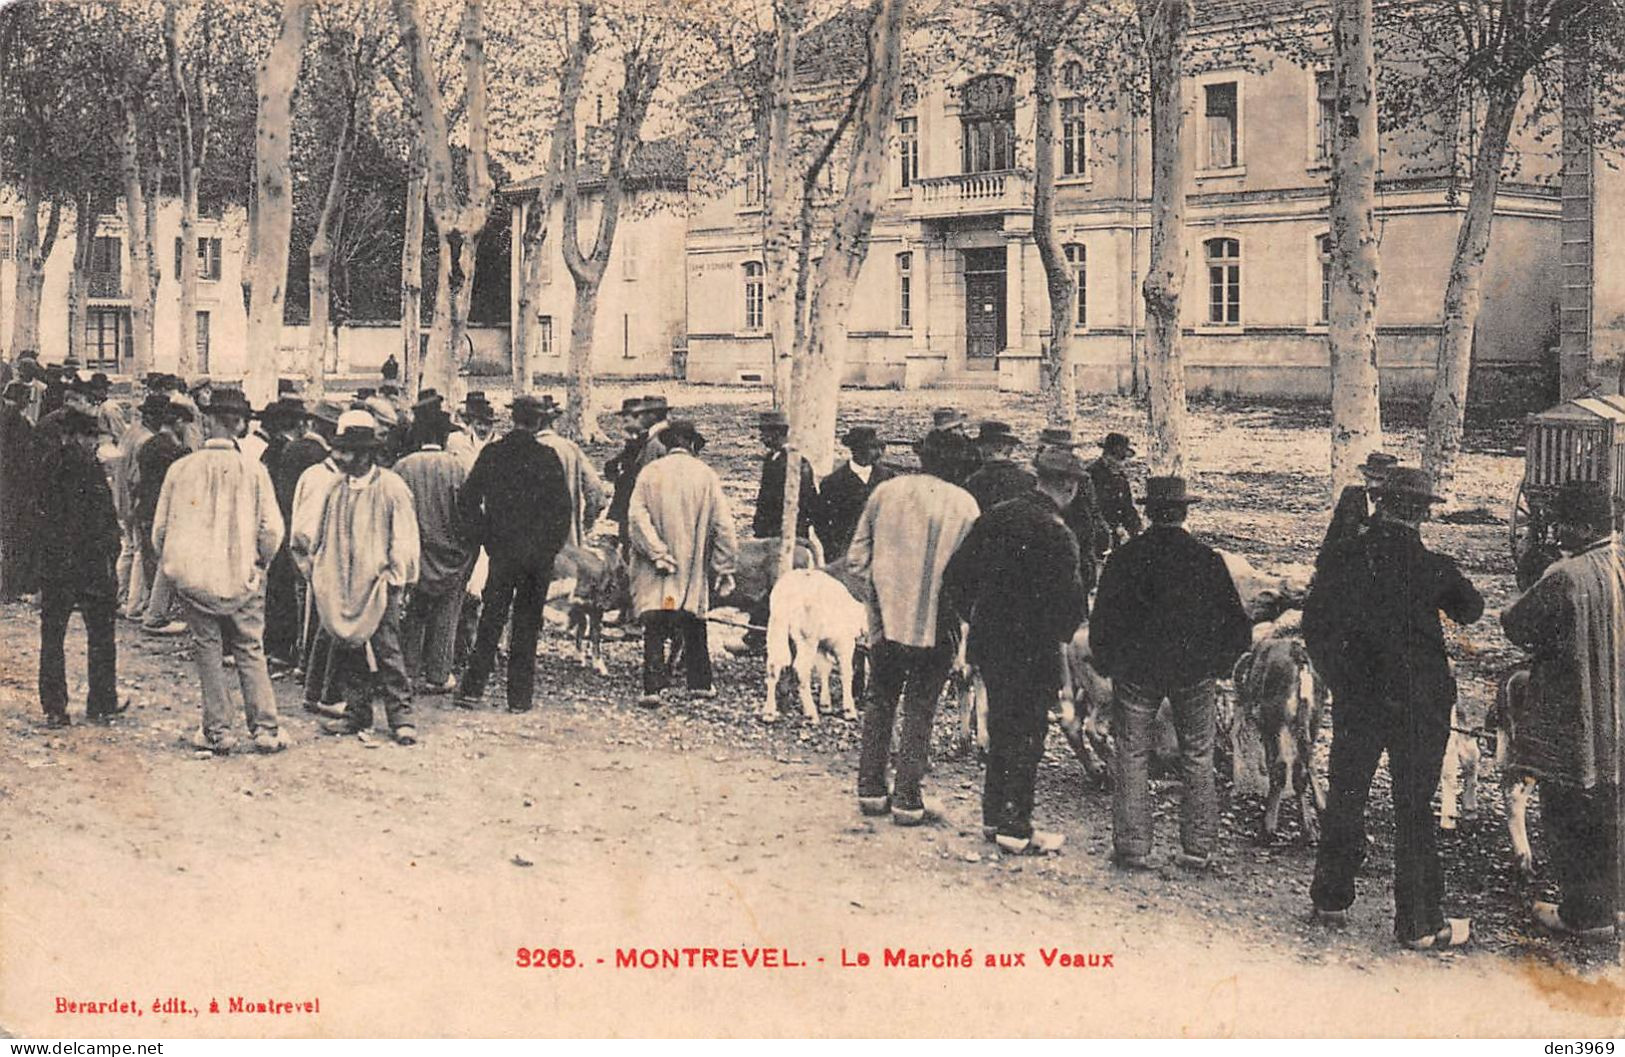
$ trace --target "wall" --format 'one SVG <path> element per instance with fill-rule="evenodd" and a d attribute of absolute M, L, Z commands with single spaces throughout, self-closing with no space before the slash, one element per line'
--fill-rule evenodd
<path fill-rule="evenodd" d="M 1625 152 L 1600 150 L 1594 166 L 1594 253 L 1593 370 L 1611 389 L 1619 386 L 1625 354 L 1625 245 L 1617 236 L 1625 227 Z"/>

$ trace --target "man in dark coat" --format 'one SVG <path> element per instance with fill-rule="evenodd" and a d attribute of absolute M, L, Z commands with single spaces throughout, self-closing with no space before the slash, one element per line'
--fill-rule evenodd
<path fill-rule="evenodd" d="M 1037 766 L 1042 758 L 1050 708 L 1062 684 L 1060 647 L 1086 618 L 1087 594 L 1080 578 L 1077 543 L 1060 516 L 1088 471 L 1071 451 L 1049 449 L 1036 456 L 1037 487 L 983 512 L 948 564 L 943 578 L 942 601 L 970 625 L 966 659 L 977 666 L 987 687 L 989 743 L 983 806 L 983 831 L 1005 851 L 1043 853 L 1057 850 L 1065 840 L 1061 834 L 1035 830 L 1031 822 Z"/>
<path fill-rule="evenodd" d="M 878 462 L 887 447 L 873 426 L 858 426 L 849 429 L 841 440 L 850 452 L 850 459 L 824 479 L 818 490 L 821 518 L 817 533 L 825 548 L 826 561 L 833 561 L 845 554 L 863 508 L 875 486 L 895 475 Z"/>
<path fill-rule="evenodd" d="M 153 529 L 163 484 L 170 467 L 189 452 L 179 438 L 193 423 L 194 416 L 190 405 L 172 399 L 162 419 L 159 431 L 137 450 L 137 480 L 134 497 L 137 528 L 141 538 L 143 567 L 153 571 L 147 606 L 142 616 L 143 633 L 178 636 L 188 629 L 179 618 L 169 579 L 160 566 L 160 556 L 153 541 Z"/>
<path fill-rule="evenodd" d="M 1251 645 L 1251 624 L 1222 558 L 1183 529 L 1189 505 L 1199 500 L 1187 493 L 1183 477 L 1150 477 L 1143 502 L 1152 527 L 1115 548 L 1103 572 L 1091 619 L 1090 642 L 1097 668 L 1113 680 L 1115 750 L 1112 758 L 1114 861 L 1124 869 L 1145 869 L 1154 839 L 1149 770 L 1155 717 L 1164 698 L 1169 702 L 1179 746 L 1184 793 L 1181 805 L 1181 852 L 1174 861 L 1187 868 L 1202 869 L 1210 864 L 1217 836 L 1218 812 L 1213 758 L 1217 679 L 1228 675 L 1237 658 Z"/>
<path fill-rule="evenodd" d="M 31 518 L 39 479 L 33 427 L 24 413 L 33 395 L 27 381 L 14 381 L 6 386 L 0 405 L 0 597 L 11 599 L 33 592 L 35 588 Z"/>
<path fill-rule="evenodd" d="M 1625 509 L 1616 510 L 1605 486 L 1595 482 L 1569 482 L 1557 494 L 1551 508 L 1565 556 L 1559 559 L 1500 617 L 1508 638 L 1532 651 L 1527 690 L 1511 696 L 1513 738 L 1507 763 L 1518 772 L 1540 779 L 1541 817 L 1562 902 L 1536 901 L 1530 908 L 1536 923 L 1551 932 L 1612 940 L 1619 900 L 1618 849 L 1619 832 L 1620 710 L 1625 701 L 1625 551 L 1615 525 Z"/>
<path fill-rule="evenodd" d="M 627 426 L 628 437 L 622 451 L 606 467 L 606 480 L 613 480 L 613 489 L 608 510 L 609 519 L 617 523 L 623 551 L 630 553 L 628 514 L 632 492 L 641 469 L 666 451 L 658 436 L 668 425 L 670 409 L 666 398 L 655 395 L 623 400 L 622 414 Z"/>
<path fill-rule="evenodd" d="M 533 702 L 537 639 L 555 556 L 568 537 L 571 515 L 570 496 L 562 462 L 553 450 L 537 440 L 536 434 L 543 424 L 544 402 L 531 394 L 520 394 L 511 404 L 514 428 L 500 440 L 489 444 L 480 454 L 457 499 L 457 516 L 470 534 L 469 542 L 486 548 L 489 565 L 475 647 L 454 700 L 458 707 L 474 709 L 485 691 L 501 633 L 512 612 L 507 680 L 507 706 L 510 712 L 529 711 Z"/>
<path fill-rule="evenodd" d="M 286 395 L 266 407 L 260 414 L 267 445 L 260 458 L 272 480 L 284 528 L 284 543 L 268 567 L 266 580 L 264 647 L 268 661 L 273 667 L 290 669 L 301 668 L 300 629 L 300 603 L 297 588 L 300 578 L 287 549 L 286 541 L 291 527 L 291 489 L 286 500 L 277 485 L 289 448 L 303 440 L 306 412 L 304 401 Z"/>
<path fill-rule="evenodd" d="M 1331 521 L 1316 558 L 1317 569 L 1333 545 L 1357 536 L 1369 526 L 1372 520 L 1371 493 L 1382 481 L 1388 471 L 1398 464 L 1397 456 L 1374 450 L 1359 467 L 1365 481 L 1363 486 L 1350 485 L 1342 490 L 1336 503 Z"/>
<path fill-rule="evenodd" d="M 41 648 L 39 666 L 39 696 L 49 727 L 69 726 L 64 650 L 65 632 L 73 610 L 80 610 L 87 630 L 89 682 L 87 718 L 105 722 L 124 710 L 117 700 L 115 619 L 117 602 L 116 563 L 122 539 L 111 491 L 95 452 L 100 436 L 96 417 L 78 410 L 66 412 L 62 424 L 64 444 L 36 501 L 41 589 Z"/>
<path fill-rule="evenodd" d="M 36 428 L 36 439 L 46 469 L 65 439 L 65 424 L 67 414 L 71 411 L 95 416 L 94 388 L 88 380 L 76 377 L 62 388 L 60 404 L 41 416 Z"/>
<path fill-rule="evenodd" d="M 1100 511 L 1110 531 L 1105 547 L 1100 547 L 1096 553 L 1103 554 L 1123 540 L 1138 535 L 1142 529 L 1142 521 L 1136 509 L 1126 467 L 1135 454 L 1127 435 L 1114 432 L 1106 435 L 1102 442 L 1102 455 L 1088 465 L 1089 472 Z"/>
<path fill-rule="evenodd" d="M 1113 532 L 1102 515 L 1091 476 L 1087 473 L 1078 481 L 1076 494 L 1061 512 L 1062 519 L 1073 534 L 1079 549 L 1079 572 L 1086 590 L 1092 591 L 1096 583 L 1100 558 L 1109 547 Z M 1059 428 L 1044 428 L 1040 434 L 1038 454 L 1052 449 L 1073 452 L 1077 445 L 1070 430 Z"/>
<path fill-rule="evenodd" d="M 985 513 L 1004 501 L 1029 492 L 1035 487 L 1036 477 L 1013 460 L 1013 453 L 1020 443 L 1008 424 L 998 421 L 985 421 L 981 425 L 974 442 L 980 457 L 980 466 L 966 481 L 964 487 L 976 499 L 981 510 Z"/>
<path fill-rule="evenodd" d="M 777 537 L 781 534 L 788 454 L 786 449 L 789 427 L 787 416 L 781 410 L 767 410 L 759 415 L 758 423 L 760 439 L 765 448 L 757 500 L 752 523 L 752 533 L 756 538 Z M 819 493 L 810 463 L 803 457 L 800 463 L 800 486 L 796 530 L 798 538 L 806 537 L 817 520 L 816 513 L 819 508 Z"/>
<path fill-rule="evenodd" d="M 1439 614 L 1464 625 L 1480 619 L 1484 600 L 1450 558 L 1426 549 L 1418 532 L 1435 498 L 1430 476 L 1418 468 L 1392 468 L 1377 491 L 1377 520 L 1362 533 L 1334 544 L 1323 560 L 1304 610 L 1303 631 L 1308 652 L 1335 699 L 1328 796 L 1311 895 L 1317 916 L 1328 925 L 1344 924 L 1365 854 L 1364 810 L 1379 757 L 1387 750 L 1395 813 L 1395 933 L 1400 942 L 1420 949 L 1458 945 L 1468 938 L 1467 922 L 1448 923 L 1442 914 L 1443 881 L 1435 846 L 1431 799 L 1439 782 L 1456 690 Z"/>

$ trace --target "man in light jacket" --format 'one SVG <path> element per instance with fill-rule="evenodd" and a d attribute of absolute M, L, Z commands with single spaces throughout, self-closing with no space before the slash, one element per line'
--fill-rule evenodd
<path fill-rule="evenodd" d="M 567 542 L 579 546 L 605 507 L 605 486 L 602 478 L 575 442 L 559 434 L 552 426 L 565 410 L 549 393 L 541 397 L 540 411 L 543 424 L 537 435 L 537 440 L 554 451 L 563 466 L 571 505 L 570 533 Z"/>
<path fill-rule="evenodd" d="M 375 464 L 382 441 L 374 418 L 366 410 L 345 412 L 332 443 L 332 459 L 342 475 L 327 488 L 319 519 L 298 519 L 289 548 L 297 563 L 310 569 L 310 587 L 323 628 L 343 650 L 337 662 L 341 666 L 347 714 L 323 727 L 329 733 L 348 734 L 371 730 L 374 699 L 381 699 L 395 740 L 402 745 L 415 745 L 418 736 L 412 720 L 412 694 L 401 643 L 401 625 L 406 591 L 418 581 L 421 552 L 418 528 L 410 491 L 398 475 Z"/>
<path fill-rule="evenodd" d="M 732 593 L 737 545 L 730 509 L 719 476 L 694 455 L 705 440 L 689 421 L 674 420 L 664 429 L 661 442 L 667 451 L 639 474 L 628 503 L 628 524 L 631 548 L 630 574 L 633 608 L 644 625 L 643 707 L 659 707 L 666 672 L 665 647 L 671 640 L 682 640 L 687 686 L 692 696 L 714 697 L 705 619 L 714 587 L 718 597 Z"/>
<path fill-rule="evenodd" d="M 214 394 L 207 412 L 207 436 L 202 449 L 179 459 L 166 473 L 153 523 L 153 543 L 173 590 L 184 603 L 203 695 L 202 748 L 221 756 L 231 752 L 230 701 L 225 682 L 223 653 L 229 649 L 235 661 L 248 727 L 258 752 L 275 752 L 285 747 L 263 646 L 266 571 L 283 540 L 284 530 L 270 477 L 263 464 L 243 456 L 235 441 L 251 410 L 241 391 L 224 389 Z"/>
<path fill-rule="evenodd" d="M 467 469 L 459 458 L 443 448 L 452 423 L 439 408 L 420 411 L 414 422 L 414 432 L 422 447 L 398 461 L 393 469 L 412 493 L 421 546 L 420 578 L 408 605 L 403 628 L 407 673 L 413 680 L 421 678 L 423 691 L 442 695 L 456 689 L 451 672 L 454 637 L 475 550 L 467 543 L 456 513 L 457 497 L 467 477 Z"/>
<path fill-rule="evenodd" d="M 978 517 L 977 501 L 960 486 L 974 458 L 968 439 L 936 429 L 915 446 L 925 473 L 902 476 L 882 483 L 872 493 L 860 517 L 846 556 L 853 575 L 869 584 L 872 699 L 865 713 L 858 783 L 859 808 L 867 815 L 891 814 L 898 825 L 919 825 L 929 815 L 920 792 L 936 703 L 951 668 L 957 625 L 938 604 L 944 569 Z M 893 725 L 900 697 L 904 714 L 894 789 L 888 796 L 885 771 L 891 753 Z"/>

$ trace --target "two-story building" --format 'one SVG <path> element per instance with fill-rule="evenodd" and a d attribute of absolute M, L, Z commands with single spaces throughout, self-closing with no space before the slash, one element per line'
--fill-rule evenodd
<path fill-rule="evenodd" d="M 849 317 L 846 381 L 866 385 L 1036 388 L 1049 317 L 1043 271 L 1032 234 L 1033 98 L 1029 74 L 1015 69 L 960 69 L 930 82 L 905 85 L 890 145 L 889 182 Z M 1317 396 L 1328 391 L 1328 147 L 1333 113 L 1329 71 L 1254 52 L 1230 68 L 1208 60 L 1186 84 L 1187 266 L 1182 304 L 1187 381 L 1193 391 Z M 1075 330 L 1080 389 L 1122 391 L 1145 369 L 1141 285 L 1149 248 L 1149 134 L 1145 118 L 1086 104 L 1081 64 L 1063 58 L 1060 65 L 1056 223 L 1078 282 Z M 1418 396 L 1430 386 L 1443 292 L 1467 195 L 1470 116 L 1437 115 L 1423 128 L 1383 136 L 1377 215 L 1381 252 L 1379 357 L 1385 393 Z M 681 226 L 684 268 L 640 273 L 637 305 L 671 313 L 679 297 L 648 298 L 651 277 L 682 291 L 683 316 L 649 325 L 655 333 L 681 332 L 689 378 L 711 382 L 756 382 L 770 378 L 759 189 L 748 173 L 729 193 L 690 203 Z M 1527 135 L 1515 144 L 1514 167 L 1499 196 L 1474 358 L 1480 373 L 1535 373 L 1557 340 L 1557 148 Z M 674 240 L 672 220 L 649 217 L 626 227 L 638 247 Z M 599 317 L 600 347 L 616 334 L 613 317 Z M 607 372 L 614 357 L 606 349 L 597 360 Z M 666 351 L 651 343 L 648 364 Z"/>
<path fill-rule="evenodd" d="M 195 361 L 198 373 L 240 377 L 246 372 L 245 341 L 247 324 L 242 295 L 241 274 L 246 217 L 242 209 L 228 209 L 218 215 L 198 218 L 194 248 L 198 278 Z M 125 216 L 121 211 L 97 216 L 88 269 L 87 302 L 83 310 L 83 356 L 87 366 L 117 375 L 129 372 L 132 358 L 130 256 Z M 154 369 L 175 370 L 178 363 L 180 235 L 180 207 L 177 199 L 167 197 L 159 205 L 156 228 L 161 275 L 155 307 Z M 78 219 L 70 208 L 64 217 L 54 246 L 46 260 L 39 323 L 39 351 L 48 362 L 64 360 L 68 347 L 68 292 Z M 7 192 L 0 192 L 0 347 L 8 359 L 20 351 L 12 348 L 21 203 Z"/>

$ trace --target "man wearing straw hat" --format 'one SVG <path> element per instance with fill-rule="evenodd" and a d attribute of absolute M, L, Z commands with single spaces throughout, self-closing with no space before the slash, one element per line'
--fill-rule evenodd
<path fill-rule="evenodd" d="M 1394 885 L 1396 939 L 1405 946 L 1421 950 L 1459 946 L 1469 941 L 1471 924 L 1465 919 L 1446 920 L 1442 910 L 1443 878 L 1436 848 L 1431 799 L 1439 783 L 1457 689 L 1446 648 L 1440 614 L 1463 626 L 1478 621 L 1484 610 L 1484 599 L 1449 557 L 1426 549 L 1419 530 L 1435 502 L 1430 474 L 1417 468 L 1393 467 L 1376 488 L 1377 518 L 1364 532 L 1333 545 L 1323 559 L 1304 610 L 1303 637 L 1317 670 L 1334 695 L 1329 789 L 1311 894 L 1316 919 L 1333 927 L 1345 924 L 1366 850 L 1364 811 L 1379 757 L 1387 752 L 1395 816 Z"/>
<path fill-rule="evenodd" d="M 381 698 L 391 732 L 401 746 L 414 745 L 418 739 L 412 716 L 412 695 L 401 643 L 401 626 L 406 592 L 419 580 L 420 540 L 411 493 L 398 475 L 375 464 L 381 442 L 376 421 L 365 410 L 344 413 L 333 444 L 333 460 L 342 475 L 328 487 L 320 518 L 309 528 L 302 522 L 291 541 L 290 550 L 309 570 L 311 591 L 324 628 L 340 646 L 347 715 L 323 727 L 330 733 L 345 734 L 371 730 L 374 701 Z"/>
<path fill-rule="evenodd" d="M 1536 923 L 1551 932 L 1612 939 L 1619 905 L 1619 841 L 1620 709 L 1625 691 L 1625 553 L 1618 530 L 1619 514 L 1601 483 L 1571 481 L 1560 490 L 1552 512 L 1566 556 L 1556 562 L 1500 617 L 1509 639 L 1534 651 L 1526 693 L 1511 695 L 1515 713 L 1509 767 L 1540 778 L 1541 813 L 1561 894 L 1561 902 L 1536 901 L 1531 908 Z"/>
<path fill-rule="evenodd" d="M 1178 741 L 1183 785 L 1178 865 L 1197 871 L 1209 867 L 1217 839 L 1218 809 L 1213 756 L 1218 679 L 1226 675 L 1251 642 L 1251 625 L 1233 581 L 1220 556 L 1183 529 L 1189 506 L 1200 499 L 1188 493 L 1183 477 L 1150 477 L 1142 503 L 1151 528 L 1115 548 L 1102 574 L 1090 624 L 1090 643 L 1098 669 L 1113 680 L 1113 731 L 1117 743 L 1112 759 L 1114 864 L 1126 870 L 1147 869 L 1155 835 L 1148 772 L 1156 715 L 1164 698 L 1169 702 Z"/>
<path fill-rule="evenodd" d="M 243 457 L 235 442 L 251 411 L 240 390 L 223 389 L 213 394 L 207 412 L 207 438 L 202 449 L 178 460 L 165 475 L 152 530 L 154 547 L 160 555 L 161 569 L 184 604 L 203 696 L 202 739 L 193 744 L 221 756 L 231 751 L 231 704 L 225 681 L 223 657 L 227 650 L 234 659 L 248 728 L 258 752 L 275 752 L 285 747 L 263 646 L 266 570 L 284 539 L 284 528 L 268 472 L 262 464 Z"/>

